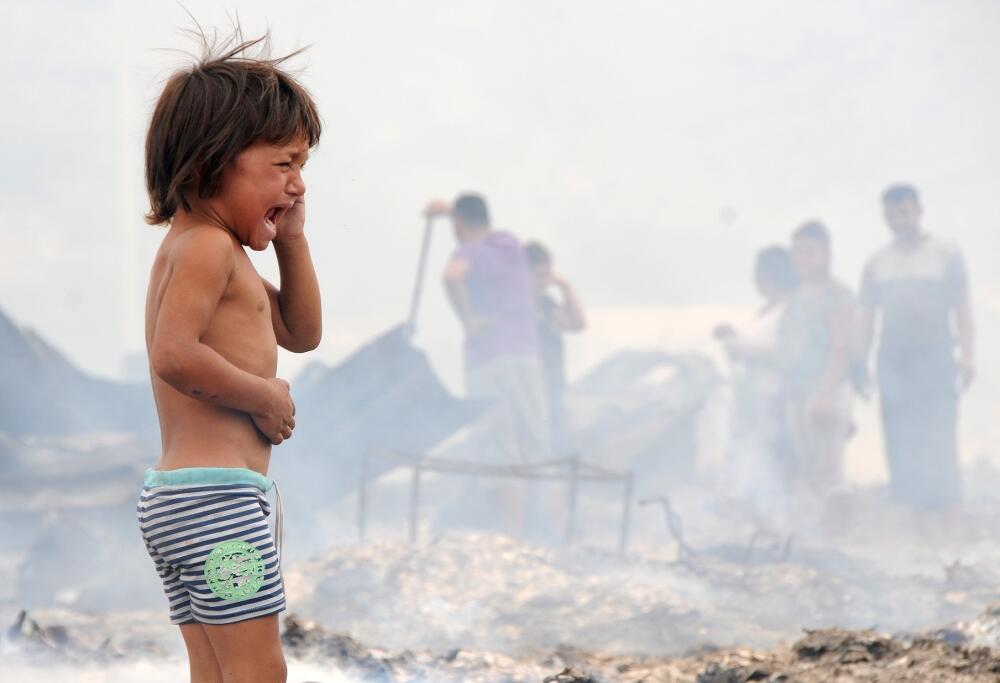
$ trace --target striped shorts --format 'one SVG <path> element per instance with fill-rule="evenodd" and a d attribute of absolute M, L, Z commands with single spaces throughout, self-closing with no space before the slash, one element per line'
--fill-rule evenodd
<path fill-rule="evenodd" d="M 169 604 L 171 624 L 228 624 L 277 613 L 286 608 L 278 547 L 268 525 L 271 507 L 265 495 L 274 485 L 270 479 L 254 471 L 240 468 L 187 468 L 169 471 L 147 470 L 137 509 L 139 524 L 145 545 L 162 581 Z M 279 497 L 276 530 L 280 542 L 280 501 Z"/>

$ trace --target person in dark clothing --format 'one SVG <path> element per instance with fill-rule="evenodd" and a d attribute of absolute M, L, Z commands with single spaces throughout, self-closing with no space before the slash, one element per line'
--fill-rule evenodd
<path fill-rule="evenodd" d="M 921 227 L 922 207 L 915 187 L 896 184 L 882 194 L 885 217 L 895 239 L 872 257 L 865 268 L 860 293 L 862 312 L 861 352 L 867 363 L 878 322 L 881 330 L 877 354 L 877 372 L 886 453 L 890 470 L 892 494 L 896 501 L 923 510 L 956 510 L 961 500 L 961 488 L 957 434 L 959 393 L 971 383 L 974 373 L 974 327 L 966 268 L 959 248 L 926 234 Z"/>
<path fill-rule="evenodd" d="M 537 305 L 539 349 L 549 410 L 553 448 L 557 455 L 563 455 L 571 448 L 568 437 L 569 427 L 564 398 L 566 384 L 563 340 L 562 334 L 580 332 L 586 327 L 586 320 L 582 305 L 575 291 L 569 282 L 554 271 L 552 258 L 548 249 L 538 242 L 531 242 L 524 247 L 531 274 Z"/>

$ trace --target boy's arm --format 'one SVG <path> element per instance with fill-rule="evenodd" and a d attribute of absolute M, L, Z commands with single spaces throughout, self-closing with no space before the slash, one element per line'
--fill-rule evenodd
<path fill-rule="evenodd" d="M 322 320 L 320 292 L 306 237 L 302 231 L 304 220 L 304 203 L 300 200 L 283 218 L 278 237 L 273 240 L 280 276 L 280 289 L 264 279 L 264 285 L 270 300 L 272 323 L 278 344 L 287 350 L 300 353 L 315 349 L 319 345 L 322 335 Z"/>
<path fill-rule="evenodd" d="M 186 396 L 214 405 L 233 409 L 250 414 L 264 435 L 276 444 L 286 437 L 286 427 L 294 427 L 293 411 L 287 383 L 279 379 L 266 379 L 240 369 L 201 341 L 234 270 L 235 260 L 231 238 L 223 231 L 213 229 L 198 231 L 187 236 L 185 242 L 177 245 L 170 274 L 164 287 L 150 350 L 151 365 L 155 375 Z"/>

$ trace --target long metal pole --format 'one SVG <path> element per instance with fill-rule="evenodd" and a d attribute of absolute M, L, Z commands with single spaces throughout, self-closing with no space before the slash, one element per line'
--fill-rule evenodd
<path fill-rule="evenodd" d="M 408 335 L 412 336 L 415 332 L 415 327 L 420 304 L 426 267 L 428 258 L 432 235 L 433 217 L 426 217 L 424 232 L 421 249 L 416 278 L 412 295 L 410 311 L 407 326 Z"/>

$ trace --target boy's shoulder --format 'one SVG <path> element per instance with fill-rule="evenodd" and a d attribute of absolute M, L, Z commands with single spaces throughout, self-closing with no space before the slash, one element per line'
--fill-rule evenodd
<path fill-rule="evenodd" d="M 166 236 L 163 245 L 171 257 L 181 259 L 202 257 L 217 258 L 225 255 L 234 256 L 239 245 L 235 238 L 227 231 L 211 225 L 206 224 L 192 226 L 177 234 Z"/>
<path fill-rule="evenodd" d="M 195 273 L 200 277 L 210 272 L 223 275 L 227 277 L 236 270 L 238 263 L 237 257 L 242 248 L 238 241 L 227 231 L 208 224 L 191 226 L 176 234 L 168 234 L 161 245 L 161 256 L 172 271 Z"/>

